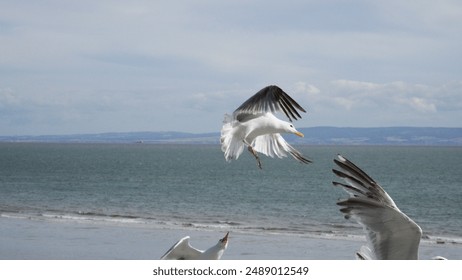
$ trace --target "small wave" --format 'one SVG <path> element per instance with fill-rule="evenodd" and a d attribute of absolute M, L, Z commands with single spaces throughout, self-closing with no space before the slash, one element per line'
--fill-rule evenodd
<path fill-rule="evenodd" d="M 104 222 L 124 224 L 142 223 L 146 223 L 150 218 L 145 218 L 132 215 L 107 214 L 101 213 L 81 211 L 75 211 L 67 212 L 56 210 L 37 211 L 29 209 L 23 209 L 20 211 L 10 211 L 0 213 L 1 217 L 10 218 L 23 218 L 35 220 L 42 220 L 61 221 L 66 220 L 70 221 L 83 222 L 83 221 L 90 222 Z"/>
<path fill-rule="evenodd" d="M 233 226 L 238 226 L 242 225 L 242 223 L 231 221 L 214 221 L 213 223 L 220 225 L 224 225 L 222 224 L 226 225 Z"/>
<path fill-rule="evenodd" d="M 74 214 L 85 216 L 99 217 L 103 217 L 117 218 L 128 219 L 143 219 L 144 217 L 137 216 L 131 215 L 112 214 L 108 214 L 91 212 L 78 211 Z"/>
<path fill-rule="evenodd" d="M 422 238 L 422 242 L 425 243 L 438 244 L 442 245 L 443 244 L 462 245 L 462 238 L 458 237 L 439 236 L 423 235 Z"/>

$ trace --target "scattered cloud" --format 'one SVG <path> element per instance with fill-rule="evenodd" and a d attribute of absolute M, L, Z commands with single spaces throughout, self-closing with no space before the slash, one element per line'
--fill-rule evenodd
<path fill-rule="evenodd" d="M 299 1 L 158 1 L 62 1 L 48 0 L 44 1 L 5 1 L 0 4 L 0 52 L 7 55 L 0 56 L 0 134 L 36 134 L 150 130 L 182 130 L 194 132 L 205 132 L 219 129 L 223 113 L 232 111 L 246 99 L 266 85 L 277 83 L 309 111 L 298 126 L 332 125 L 337 126 L 388 126 L 392 125 L 441 126 L 460 126 L 462 104 L 461 55 L 462 4 L 453 0 L 433 1 Z"/>

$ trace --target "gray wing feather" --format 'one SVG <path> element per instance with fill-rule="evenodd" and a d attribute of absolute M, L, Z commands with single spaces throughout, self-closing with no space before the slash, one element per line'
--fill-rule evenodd
<path fill-rule="evenodd" d="M 365 196 L 385 204 L 391 207 L 398 209 L 396 205 L 392 199 L 383 189 L 379 184 L 361 169 L 353 163 L 347 159 L 339 155 L 338 154 L 338 159 L 334 159 L 334 163 L 342 169 L 341 171 L 333 169 L 334 174 L 343 179 L 347 182 L 347 185 L 336 182 L 333 182 L 334 185 L 343 187 L 349 193 L 355 196 Z"/>
<path fill-rule="evenodd" d="M 272 85 L 264 88 L 251 97 L 241 105 L 234 111 L 234 115 L 236 119 L 239 119 L 238 115 L 242 113 L 252 114 L 269 112 L 273 113 L 277 111 L 282 111 L 292 122 L 292 119 L 296 120 L 301 117 L 297 109 L 303 112 L 307 112 L 299 104 L 280 88 L 274 85 Z"/>

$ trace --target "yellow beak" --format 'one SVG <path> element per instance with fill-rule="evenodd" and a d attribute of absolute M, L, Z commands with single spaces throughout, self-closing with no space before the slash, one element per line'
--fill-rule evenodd
<path fill-rule="evenodd" d="M 296 131 L 298 132 L 293 133 L 296 135 L 300 137 L 304 137 L 304 134 L 300 132 Z"/>

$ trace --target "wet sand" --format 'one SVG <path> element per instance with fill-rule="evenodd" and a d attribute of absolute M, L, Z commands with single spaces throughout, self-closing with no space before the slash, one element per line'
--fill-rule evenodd
<path fill-rule="evenodd" d="M 167 229 L 156 229 L 148 226 L 132 225 L 97 224 L 84 222 L 35 220 L 0 217 L 0 259 L 5 260 L 157 260 L 178 240 L 187 235 L 191 236 L 190 244 L 199 249 L 205 249 L 216 243 L 227 232 L 218 232 L 184 229 L 179 230 Z M 249 234 L 237 232 L 230 232 L 229 245 L 223 256 L 224 260 L 353 260 L 354 254 L 364 242 L 359 240 L 345 240 L 269 234 Z M 445 256 L 450 259 L 462 259 L 462 246 L 451 244 L 438 244 L 421 242 L 420 257 L 425 260 L 437 255 Z"/>

